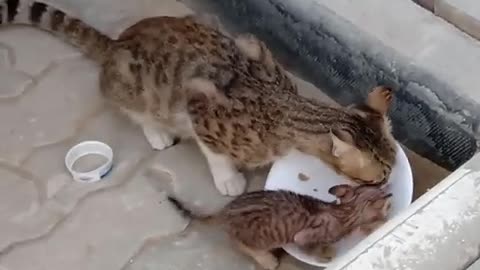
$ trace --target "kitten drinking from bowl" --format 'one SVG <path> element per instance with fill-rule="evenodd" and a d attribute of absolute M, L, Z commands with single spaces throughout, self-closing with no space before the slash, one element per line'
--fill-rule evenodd
<path fill-rule="evenodd" d="M 319 260 L 330 261 L 335 255 L 331 245 L 357 229 L 369 233 L 385 221 L 390 208 L 390 199 L 392 195 L 377 185 L 362 185 L 354 187 L 349 185 L 337 185 L 327 191 L 336 197 L 337 201 L 327 202 L 308 196 L 282 190 L 266 190 L 247 193 L 238 197 L 225 206 L 218 214 L 210 217 L 196 217 L 175 199 L 169 196 L 169 200 L 191 217 L 223 226 L 242 252 L 251 257 L 264 268 L 269 270 L 276 269 L 279 263 L 277 259 L 271 251 L 287 244 L 293 243 L 301 247 L 307 252 L 323 251 L 328 250 L 330 254 L 320 253 L 316 255 Z"/>

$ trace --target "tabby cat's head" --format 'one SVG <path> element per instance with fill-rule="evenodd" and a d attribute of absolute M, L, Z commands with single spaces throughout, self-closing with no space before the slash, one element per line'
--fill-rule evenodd
<path fill-rule="evenodd" d="M 379 86 L 374 88 L 370 93 L 365 104 L 353 106 L 349 109 L 352 115 L 352 123 L 343 125 L 339 128 L 330 132 L 332 144 L 332 154 L 336 159 L 336 166 L 338 170 L 358 183 L 368 183 L 373 184 L 387 181 L 395 161 L 396 151 L 397 148 L 396 143 L 391 134 L 390 120 L 386 117 L 392 98 L 392 90 L 386 87 Z"/>

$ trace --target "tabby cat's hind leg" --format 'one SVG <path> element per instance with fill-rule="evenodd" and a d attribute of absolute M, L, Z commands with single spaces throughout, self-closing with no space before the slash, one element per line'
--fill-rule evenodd
<path fill-rule="evenodd" d="M 152 115 L 148 113 L 148 105 L 145 98 L 147 95 L 143 85 L 135 79 L 138 76 L 128 68 L 123 68 L 129 66 L 128 64 L 135 60 L 131 52 L 127 50 L 124 49 L 120 50 L 115 50 L 110 59 L 103 64 L 100 76 L 100 90 L 105 99 L 114 104 L 134 122 L 142 127 L 144 133 L 148 141 L 152 147 L 157 150 L 162 150 L 172 145 L 174 141 L 173 136 L 162 126 L 160 121 L 154 119 Z"/>
<path fill-rule="evenodd" d="M 127 115 L 136 123 L 140 125 L 147 140 L 153 149 L 158 150 L 163 150 L 173 145 L 174 143 L 174 136 L 167 131 L 161 124 L 147 116 L 142 114 L 128 111 L 126 111 Z"/>
<path fill-rule="evenodd" d="M 238 241 L 237 240 L 237 244 L 240 250 L 241 251 L 252 258 L 263 268 L 267 270 L 273 270 L 277 269 L 279 265 L 279 261 L 272 252 L 268 251 L 260 250 L 253 249 L 242 243 Z"/>

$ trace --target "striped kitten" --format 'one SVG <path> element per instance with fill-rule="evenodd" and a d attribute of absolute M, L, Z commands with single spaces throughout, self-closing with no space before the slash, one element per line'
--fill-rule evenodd
<path fill-rule="evenodd" d="M 264 44 L 250 35 L 243 35 L 233 38 L 226 35 L 212 22 L 192 16 L 178 18 L 168 17 L 156 17 L 142 20 L 127 29 L 115 40 L 59 10 L 44 3 L 19 0 L 0 0 L 0 24 L 27 24 L 50 32 L 77 47 L 101 66 L 100 81 L 100 91 L 106 99 L 128 115 L 141 126 L 147 139 L 154 149 L 161 150 L 173 145 L 174 137 L 195 139 L 207 159 L 217 189 L 223 194 L 232 196 L 241 194 L 246 189 L 246 181 L 238 168 L 251 168 L 268 164 L 285 155 L 294 148 L 322 158 L 342 173 L 361 182 L 382 182 L 388 178 L 395 158 L 395 145 L 385 116 L 390 102 L 391 94 L 387 88 L 378 88 L 372 92 L 365 105 L 357 108 L 345 108 L 333 107 L 298 95 L 295 86 Z"/>
<path fill-rule="evenodd" d="M 201 220 L 218 223 L 224 226 L 229 235 L 239 246 L 241 251 L 252 257 L 265 269 L 275 269 L 278 265 L 278 259 L 270 252 L 287 244 L 294 243 L 310 252 L 327 248 L 330 254 L 315 254 L 320 261 L 330 261 L 334 255 L 333 244 L 357 229 L 365 229 L 364 233 L 369 233 L 385 222 L 389 211 L 391 194 L 382 189 L 377 185 L 362 185 L 355 187 L 347 185 L 338 185 L 329 189 L 329 193 L 336 196 L 339 202 L 324 202 L 309 196 L 286 191 L 258 191 L 244 194 L 238 197 L 225 206 L 223 210 L 215 216 L 206 218 L 196 217 Z M 168 199 L 188 216 L 192 217 L 192 214 L 173 198 Z M 314 249 L 311 247 L 323 247 Z"/>

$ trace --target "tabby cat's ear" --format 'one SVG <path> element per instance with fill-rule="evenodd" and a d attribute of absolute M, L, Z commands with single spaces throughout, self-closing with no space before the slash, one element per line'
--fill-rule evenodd
<path fill-rule="evenodd" d="M 377 86 L 372 89 L 372 90 L 368 95 L 366 102 L 367 105 L 372 109 L 376 111 L 381 114 L 386 114 L 388 111 L 391 105 L 393 96 L 393 92 L 392 89 L 386 86 Z"/>
<path fill-rule="evenodd" d="M 355 147 L 352 143 L 352 138 L 346 132 L 330 130 L 330 136 L 332 141 L 332 145 L 331 154 L 335 157 L 341 157 L 352 150 L 356 148 Z"/>

